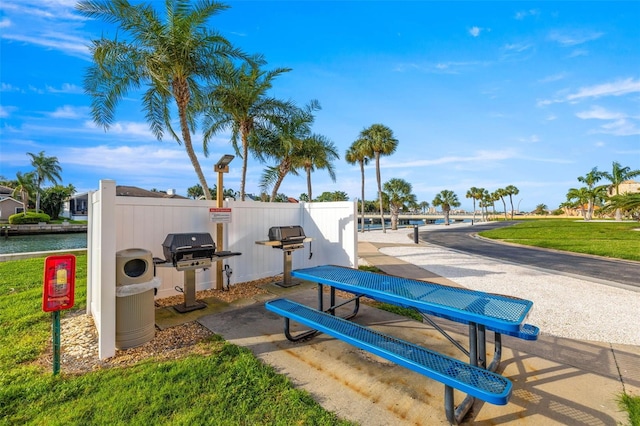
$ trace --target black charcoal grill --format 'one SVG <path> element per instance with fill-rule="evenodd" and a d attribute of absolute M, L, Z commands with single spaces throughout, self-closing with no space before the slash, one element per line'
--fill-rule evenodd
<path fill-rule="evenodd" d="M 303 243 L 306 237 L 303 228 L 300 226 L 277 226 L 269 228 L 269 240 L 273 242 L 278 242 L 279 244 L 272 246 L 276 248 L 292 250 L 303 248 Z"/>
<path fill-rule="evenodd" d="M 207 307 L 205 302 L 196 301 L 195 270 L 210 268 L 213 262 L 242 254 L 237 252 L 221 251 L 216 252 L 216 246 L 210 233 L 173 233 L 167 235 L 163 243 L 163 254 L 166 260 L 155 258 L 154 262 L 159 266 L 171 266 L 184 273 L 184 286 L 182 290 L 184 295 L 184 303 L 173 306 L 177 311 L 183 313 Z"/>
<path fill-rule="evenodd" d="M 297 225 L 291 226 L 276 226 L 269 229 L 268 235 L 269 241 L 256 241 L 257 244 L 270 246 L 277 249 L 281 249 L 283 253 L 283 281 L 277 284 L 282 287 L 289 287 L 299 284 L 293 282 L 291 277 L 292 263 L 292 252 L 296 250 L 304 248 L 304 243 L 313 240 L 306 236 L 302 227 Z"/>
<path fill-rule="evenodd" d="M 215 244 L 212 237 L 209 233 L 179 233 L 177 234 L 168 234 L 163 243 L 163 253 L 167 262 L 170 262 L 177 270 L 182 271 L 190 269 L 210 268 L 215 252 Z"/>

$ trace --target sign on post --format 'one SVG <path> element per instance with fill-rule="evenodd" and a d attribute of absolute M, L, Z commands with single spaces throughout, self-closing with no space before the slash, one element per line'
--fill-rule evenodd
<path fill-rule="evenodd" d="M 72 255 L 58 255 L 54 256 L 50 256 L 45 259 L 42 309 L 46 312 L 52 312 L 52 333 L 53 355 L 53 375 L 59 374 L 60 369 L 60 310 L 68 309 L 74 306 L 75 282 L 75 270 L 76 258 Z"/>
<path fill-rule="evenodd" d="M 210 218 L 210 222 L 215 223 L 231 223 L 231 214 L 232 208 L 209 208 Z"/>
<path fill-rule="evenodd" d="M 48 256 L 45 261 L 43 299 L 43 311 L 48 312 L 52 312 L 71 308 L 74 304 L 75 284 L 75 265 L 76 257 L 71 255 Z"/>

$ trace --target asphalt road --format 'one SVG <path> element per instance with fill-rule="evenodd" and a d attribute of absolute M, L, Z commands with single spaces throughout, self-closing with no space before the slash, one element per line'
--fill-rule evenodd
<path fill-rule="evenodd" d="M 474 234 L 486 230 L 511 225 L 516 222 L 495 222 L 493 223 L 461 227 L 451 226 L 419 233 L 420 239 L 427 242 L 460 251 L 524 265 L 562 272 L 563 273 L 593 278 L 606 284 L 621 284 L 625 287 L 630 287 L 640 290 L 640 262 L 610 260 L 606 258 L 580 255 L 534 248 L 497 243 L 473 237 Z"/>

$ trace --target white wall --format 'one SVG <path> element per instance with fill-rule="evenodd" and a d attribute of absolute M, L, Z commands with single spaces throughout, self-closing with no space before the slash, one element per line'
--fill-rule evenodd
<path fill-rule="evenodd" d="M 216 224 L 210 221 L 209 208 L 216 207 L 216 201 L 144 198 L 115 196 L 115 181 L 100 181 L 100 191 L 90 194 L 88 248 L 89 256 L 88 289 L 88 311 L 94 316 L 100 337 L 100 359 L 115 355 L 115 255 L 117 251 L 130 248 L 141 248 L 151 251 L 154 257 L 164 258 L 161 245 L 168 233 L 209 232 L 216 242 Z M 239 252 L 243 254 L 223 261 L 233 269 L 232 284 L 283 274 L 283 254 L 281 250 L 255 243 L 268 239 L 268 229 L 273 226 L 301 225 L 307 236 L 313 239 L 311 243 L 306 243 L 304 248 L 293 253 L 293 269 L 328 264 L 354 267 L 357 261 L 356 206 L 354 202 L 310 203 L 297 204 L 229 201 L 223 205 L 232 209 L 231 223 L 224 224 L 224 245 L 215 249 Z M 157 275 L 162 282 L 157 298 L 179 294 L 174 288 L 183 285 L 183 273 L 171 268 L 157 268 Z M 208 270 L 196 271 L 196 285 L 198 290 L 214 288 L 215 267 Z"/>

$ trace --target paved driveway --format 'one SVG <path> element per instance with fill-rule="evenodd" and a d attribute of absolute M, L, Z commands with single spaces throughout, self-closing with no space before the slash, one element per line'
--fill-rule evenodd
<path fill-rule="evenodd" d="M 432 228 L 428 231 L 419 234 L 421 240 L 437 245 L 464 252 L 488 257 L 510 262 L 557 271 L 568 274 L 590 277 L 608 284 L 621 284 L 626 288 L 640 291 L 640 262 L 624 261 L 569 253 L 552 250 L 548 250 L 498 243 L 479 238 L 474 238 L 475 234 L 482 231 L 512 225 L 517 222 L 492 223 L 461 227 L 443 227 L 437 230 Z"/>

